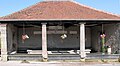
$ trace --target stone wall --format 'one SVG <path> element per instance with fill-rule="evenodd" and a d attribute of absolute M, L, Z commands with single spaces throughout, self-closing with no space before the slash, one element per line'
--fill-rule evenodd
<path fill-rule="evenodd" d="M 34 31 L 41 31 L 41 28 L 35 28 L 37 27 L 31 28 L 27 28 L 25 29 L 26 35 L 27 33 L 30 38 L 24 41 L 26 42 L 22 43 L 22 39 L 21 37 L 23 33 L 23 28 L 18 28 L 10 24 L 8 26 L 8 52 L 10 52 L 17 49 L 15 48 L 17 47 L 21 49 L 41 49 L 42 41 L 41 42 L 42 38 L 41 40 L 41 34 L 34 34 Z M 48 34 L 47 37 L 48 35 L 47 41 L 48 45 L 48 49 L 52 48 L 59 49 L 61 48 L 66 49 L 64 48 L 69 49 L 69 48 L 74 49 L 79 49 L 79 27 L 73 26 L 72 27 L 66 28 L 65 27 L 65 31 L 77 31 L 77 34 L 68 34 L 70 33 L 66 34 L 69 36 L 64 40 L 62 40 L 60 36 L 62 35 L 60 34 Z M 112 53 L 116 53 L 120 52 L 118 50 L 120 46 L 120 40 L 119 42 L 120 36 L 120 24 L 118 23 L 114 23 L 112 24 L 106 24 L 102 25 L 104 26 L 104 31 L 106 35 L 106 37 L 105 41 L 106 41 L 105 45 L 107 46 L 111 46 L 112 50 Z M 101 37 L 100 39 L 101 26 L 97 26 L 90 28 L 86 28 L 86 48 L 92 48 L 92 50 L 97 51 L 99 52 L 101 48 Z M 14 38 L 13 36 L 14 34 Z"/>
<path fill-rule="evenodd" d="M 112 53 L 116 53 L 117 52 L 118 54 L 118 50 L 120 46 L 120 24 L 118 23 L 114 23 L 110 24 L 106 24 L 102 25 L 104 26 L 104 31 L 106 35 L 105 42 L 105 46 L 111 46 L 112 50 Z M 99 52 L 101 48 L 101 44 L 100 33 L 102 29 L 101 26 L 94 26 L 96 27 L 92 27 L 92 46 L 93 50 L 98 51 Z"/>
<path fill-rule="evenodd" d="M 7 37 L 8 41 L 7 42 L 8 46 L 7 44 L 8 49 L 8 53 L 9 53 L 16 50 L 17 38 L 17 28 L 12 25 L 13 24 L 8 24 L 7 29 Z"/>
<path fill-rule="evenodd" d="M 62 50 L 69 49 L 79 49 L 80 47 L 79 40 L 80 42 L 79 37 L 79 27 L 73 26 L 72 27 L 66 28 L 65 27 L 65 31 L 67 31 L 68 32 L 67 35 L 68 37 L 66 39 L 62 40 L 61 37 L 62 34 L 48 34 L 47 36 L 48 38 L 47 39 L 48 49 L 64 49 Z M 41 49 L 42 41 L 41 42 L 42 38 L 41 40 L 41 34 L 34 34 L 34 31 L 41 31 L 41 28 L 37 27 L 39 28 L 34 28 L 36 27 L 32 28 L 27 28 L 25 29 L 25 33 L 31 38 L 27 39 L 26 39 L 24 43 L 22 43 L 21 36 L 23 33 L 23 29 L 21 28 L 17 28 L 19 29 L 18 34 L 18 48 L 22 49 L 20 48 L 22 48 L 26 50 L 27 49 Z M 91 46 L 91 30 L 88 28 L 86 28 L 86 48 L 90 48 Z M 69 33 L 71 31 L 77 31 L 77 34 L 71 34 Z M 58 30 L 62 31 L 64 30 L 58 29 L 56 30 L 55 28 L 55 31 L 60 31 Z M 46 30 L 50 31 L 50 29 L 48 29 Z"/>
<path fill-rule="evenodd" d="M 106 38 L 106 44 L 107 46 L 111 46 L 112 50 L 112 53 L 119 53 L 120 41 L 120 24 L 113 24 L 111 25 L 106 25 L 105 28 L 107 37 Z"/>
<path fill-rule="evenodd" d="M 100 32 L 100 26 L 94 26 L 96 27 L 92 27 L 91 30 L 91 39 L 92 43 L 91 41 L 92 46 L 92 50 L 95 51 L 96 51 L 100 52 L 100 48 L 101 50 L 100 45 L 101 45 L 100 42 L 100 34 L 101 30 Z"/>

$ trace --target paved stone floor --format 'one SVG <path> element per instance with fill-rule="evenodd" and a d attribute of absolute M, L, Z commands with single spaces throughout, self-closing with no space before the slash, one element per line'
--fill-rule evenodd
<path fill-rule="evenodd" d="M 59 62 L 55 61 L 51 62 L 35 62 L 25 63 L 21 63 L 21 61 L 12 61 L 4 62 L 0 61 L 0 66 L 120 66 L 120 63 L 100 63 L 90 62 L 92 63 L 88 62 Z"/>

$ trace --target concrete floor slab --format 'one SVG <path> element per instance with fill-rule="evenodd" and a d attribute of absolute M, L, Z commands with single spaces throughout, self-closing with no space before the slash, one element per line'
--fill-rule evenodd
<path fill-rule="evenodd" d="M 120 63 L 103 63 L 89 62 L 60 62 L 56 61 L 46 62 L 36 62 L 32 61 L 29 63 L 21 63 L 21 61 L 15 61 L 1 62 L 0 60 L 0 66 L 120 66 Z"/>

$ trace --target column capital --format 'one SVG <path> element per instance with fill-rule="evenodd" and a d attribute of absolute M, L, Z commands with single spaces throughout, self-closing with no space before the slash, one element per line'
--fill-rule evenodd
<path fill-rule="evenodd" d="M 7 24 L 0 24 L 0 26 L 7 26 Z"/>
<path fill-rule="evenodd" d="M 46 25 L 48 23 L 41 23 L 42 25 Z"/>
<path fill-rule="evenodd" d="M 85 22 L 81 22 L 78 24 L 87 24 Z"/>

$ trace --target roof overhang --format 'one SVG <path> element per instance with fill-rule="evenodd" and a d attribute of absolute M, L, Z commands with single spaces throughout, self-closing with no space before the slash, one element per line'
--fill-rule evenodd
<path fill-rule="evenodd" d="M 11 23 L 15 22 L 19 23 L 17 22 L 31 22 L 29 23 L 33 22 L 37 23 L 38 22 L 48 22 L 46 23 L 51 22 L 51 23 L 54 22 L 67 22 L 78 23 L 82 22 L 89 23 L 107 23 L 105 22 L 109 23 L 107 22 L 111 23 L 110 22 L 114 23 L 112 22 L 116 23 L 120 22 L 120 19 L 0 19 L 0 23 L 6 23 L 13 22 Z"/>
<path fill-rule="evenodd" d="M 67 20 L 71 21 L 69 20 L 73 21 L 71 20 L 82 21 L 102 21 L 100 20 L 105 21 L 120 21 L 120 19 L 0 19 L 0 21 L 58 21 Z"/>

